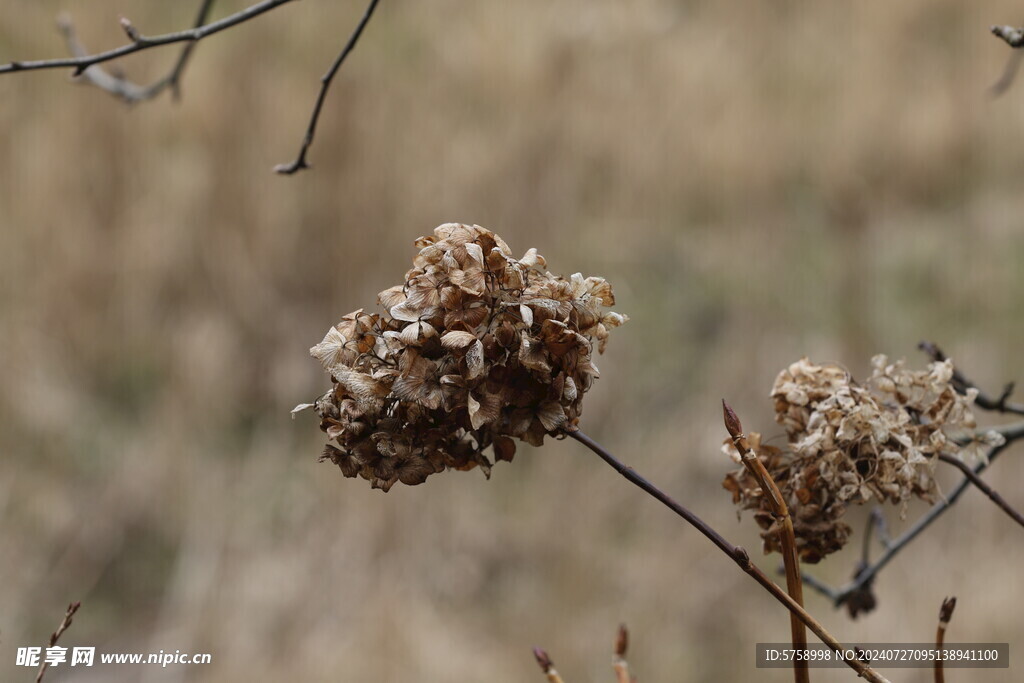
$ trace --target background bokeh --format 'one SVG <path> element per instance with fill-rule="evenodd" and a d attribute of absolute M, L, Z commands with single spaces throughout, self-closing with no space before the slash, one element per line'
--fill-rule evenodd
<path fill-rule="evenodd" d="M 631 666 L 642 681 L 788 681 L 788 672 L 753 670 L 753 643 L 787 639 L 788 615 L 704 539 L 572 441 L 525 448 L 487 482 L 479 472 L 449 473 L 384 495 L 316 460 L 325 440 L 308 412 L 292 421 L 288 410 L 324 391 L 328 379 L 307 352 L 333 323 L 400 280 L 414 254 L 412 241 L 444 221 L 476 222 L 500 233 L 518 253 L 536 245 L 555 272 L 605 275 L 632 322 L 613 333 L 582 427 L 741 545 L 760 547 L 749 515 L 739 522 L 725 490 L 719 398 L 727 395 L 749 428 L 779 439 L 767 393 L 778 371 L 802 355 L 841 363 L 863 377 L 875 352 L 925 366 L 915 343 L 932 338 L 985 388 L 1024 378 L 1024 191 L 1024 81 L 997 101 L 986 95 L 1010 52 L 986 27 L 1022 20 L 1019 2 L 916 0 L 845 3 L 567 0 L 509 2 L 385 1 L 333 86 L 311 156 L 315 169 L 287 179 L 269 172 L 296 152 L 320 77 L 363 10 L 362 3 L 305 0 L 200 43 L 186 74 L 180 104 L 164 99 L 129 107 L 56 71 L 0 76 L 0 679 L 30 680 L 32 673 L 13 666 L 16 647 L 44 643 L 71 599 L 84 603 L 63 643 L 105 650 L 212 652 L 212 666 L 55 668 L 47 679 L 82 681 L 540 681 L 530 646 L 546 646 L 568 681 L 611 681 L 610 648 L 619 621 L 632 627 Z M 974 490 L 895 561 L 877 581 L 878 611 L 854 621 L 814 594 L 808 607 L 845 641 L 929 641 L 943 596 L 960 597 L 948 639 L 1024 645 L 1021 530 Z M 71 11 L 83 42 L 97 50 L 124 42 L 116 19 L 123 13 L 148 34 L 189 23 L 196 3 L 0 1 L 0 61 L 63 55 L 53 17 Z M 1024 452 L 1014 447 L 988 475 L 1020 508 Z M 124 73 L 141 81 L 161 76 L 177 55 L 170 47 L 123 61 Z M 812 570 L 834 584 L 846 580 L 858 555 L 853 547 Z M 1012 670 L 949 672 L 951 681 L 1019 681 L 1019 661 Z M 930 671 L 891 671 L 901 681 L 930 681 Z M 815 681 L 853 680 L 848 671 L 825 671 Z M 221 0 L 217 17 L 245 4 Z M 778 557 L 757 558 L 770 571 Z"/>

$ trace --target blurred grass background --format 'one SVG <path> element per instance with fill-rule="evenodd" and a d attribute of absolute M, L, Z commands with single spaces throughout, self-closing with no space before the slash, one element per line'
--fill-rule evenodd
<path fill-rule="evenodd" d="M 362 3 L 306 0 L 200 43 L 186 73 L 180 105 L 164 99 L 130 108 L 55 71 L 0 76 L 0 678 L 27 681 L 32 673 L 13 666 L 16 647 L 44 643 L 71 599 L 84 604 L 62 644 L 110 650 L 212 652 L 212 666 L 52 669 L 53 680 L 227 681 L 267 680 L 540 681 L 529 647 L 543 644 L 569 681 L 611 680 L 609 651 L 620 620 L 632 630 L 631 664 L 641 681 L 788 681 L 789 672 L 753 670 L 754 642 L 786 640 L 787 614 L 712 546 L 573 442 L 525 448 L 487 482 L 479 472 L 451 473 L 384 495 L 315 461 L 325 440 L 309 413 L 291 421 L 288 410 L 322 392 L 328 380 L 306 350 L 339 318 L 399 281 L 414 254 L 412 240 L 445 221 L 475 222 L 500 233 L 518 253 L 536 245 L 554 272 L 605 275 L 631 323 L 614 333 L 582 421 L 586 430 L 741 545 L 760 547 L 750 516 L 738 523 L 722 480 L 720 397 L 728 396 L 748 427 L 779 439 L 767 395 L 777 371 L 802 355 L 840 362 L 862 377 L 874 352 L 925 364 L 915 344 L 932 338 L 985 388 L 1024 377 L 1024 230 L 1024 82 L 997 101 L 985 95 L 1010 52 L 986 27 L 1021 20 L 1018 3 L 944 0 L 734 4 L 698 1 L 384 2 L 331 92 L 311 155 L 314 170 L 286 179 L 269 171 L 295 155 L 321 75 L 364 9 Z M 808 606 L 844 641 L 930 641 L 943 596 L 961 599 L 946 640 L 1023 643 L 1020 529 L 974 490 L 881 574 L 878 611 L 853 622 L 814 594 Z M 119 14 L 150 35 L 188 25 L 196 3 L 1 1 L 0 61 L 64 55 L 53 18 L 69 10 L 86 45 L 96 51 L 123 43 Z M 161 77 L 177 54 L 170 48 L 127 59 L 120 67 L 137 82 Z M 1018 507 L 1024 466 L 1016 447 L 989 476 Z M 812 571 L 837 584 L 853 571 L 862 526 L 852 546 Z M 1018 681 L 1012 670 L 949 672 L 955 680 Z M 893 679 L 930 681 L 930 671 L 902 670 Z M 852 680 L 851 673 L 816 671 L 815 681 Z M 217 17 L 245 5 L 221 0 Z"/>

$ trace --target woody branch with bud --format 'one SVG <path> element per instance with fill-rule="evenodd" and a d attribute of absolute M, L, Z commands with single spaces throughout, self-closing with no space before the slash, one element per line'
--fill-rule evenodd
<path fill-rule="evenodd" d="M 803 606 L 803 596 L 801 574 L 792 519 L 782 493 L 762 462 L 752 451 L 744 433 L 740 419 L 724 399 L 722 402 L 725 425 L 747 471 L 757 482 L 763 496 L 775 518 L 773 533 L 778 534 L 783 556 L 788 593 L 799 605 Z M 793 647 L 797 650 L 806 650 L 807 643 L 806 632 L 803 624 L 795 614 L 791 614 L 791 631 Z M 804 659 L 797 659 L 794 663 L 795 680 L 799 683 L 806 683 L 809 679 L 808 662 Z"/>

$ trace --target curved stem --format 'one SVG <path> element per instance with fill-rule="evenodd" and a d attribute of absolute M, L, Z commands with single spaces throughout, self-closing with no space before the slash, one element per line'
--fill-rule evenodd
<path fill-rule="evenodd" d="M 722 403 L 726 427 L 747 471 L 757 482 L 776 520 L 783 559 L 788 593 L 797 603 L 804 606 L 799 556 L 797 551 L 793 521 L 783 495 L 763 463 L 752 450 L 746 438 L 739 417 L 724 399 Z M 791 614 L 791 640 L 795 650 L 806 650 L 807 642 L 806 631 L 803 624 L 795 614 Z M 804 659 L 797 659 L 794 663 L 794 674 L 796 683 L 809 683 L 809 662 Z"/>
<path fill-rule="evenodd" d="M 327 93 L 336 74 L 343 62 L 355 46 L 380 0 L 370 0 L 362 18 L 345 45 L 321 80 L 321 87 L 317 96 L 300 150 L 295 160 L 290 163 L 277 165 L 274 170 L 281 174 L 290 175 L 309 167 L 306 157 L 309 148 L 312 144 L 319 118 Z"/>
<path fill-rule="evenodd" d="M 888 683 L 887 679 L 860 661 L 843 656 L 843 646 L 822 625 L 751 561 L 746 550 L 729 542 L 695 514 L 674 500 L 630 467 L 625 465 L 591 438 L 579 430 L 573 430 L 565 433 L 591 450 L 631 483 L 645 491 L 685 520 L 705 536 L 792 613 L 797 615 L 799 619 L 827 645 L 843 657 L 844 662 L 862 677 L 875 683 Z"/>
<path fill-rule="evenodd" d="M 838 608 L 852 594 L 869 582 L 907 545 L 954 504 L 971 482 L 966 476 L 952 491 L 949 496 L 937 503 L 905 532 L 893 541 L 879 559 L 861 573 L 858 574 L 856 579 L 838 589 L 822 590 L 817 586 L 813 586 L 832 599 Z M 985 459 L 973 468 L 974 474 L 979 474 L 986 469 L 1011 442 L 1008 438 L 1006 443 L 992 448 Z"/>

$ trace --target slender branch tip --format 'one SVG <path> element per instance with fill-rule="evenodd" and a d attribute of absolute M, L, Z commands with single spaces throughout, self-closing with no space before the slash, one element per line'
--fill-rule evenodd
<path fill-rule="evenodd" d="M 722 405 L 723 409 L 724 421 L 726 428 L 734 440 L 735 439 L 743 437 L 743 429 L 741 421 L 735 412 L 726 400 L 722 398 Z"/>

